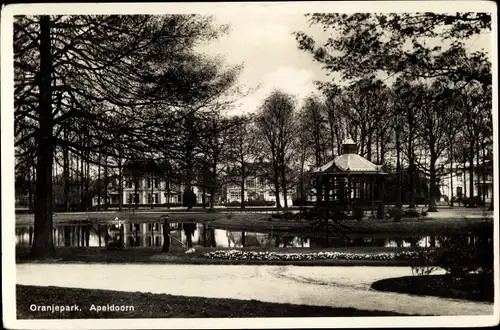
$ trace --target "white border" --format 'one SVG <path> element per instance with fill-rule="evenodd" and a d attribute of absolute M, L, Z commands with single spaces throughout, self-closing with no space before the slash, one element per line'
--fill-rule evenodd
<path fill-rule="evenodd" d="M 498 102 L 497 85 L 498 81 L 497 28 L 496 3 L 491 1 L 364 1 L 350 2 L 339 1 L 337 2 L 308 2 L 283 3 L 277 2 L 245 3 L 172 3 L 168 4 L 156 3 L 94 3 L 34 4 L 10 5 L 2 7 L 1 26 L 1 119 L 1 135 L 2 161 L 1 165 L 2 185 L 2 273 L 4 326 L 8 328 L 25 329 L 73 329 L 77 328 L 96 329 L 107 328 L 111 329 L 126 328 L 146 329 L 159 328 L 263 328 L 324 328 L 343 327 L 348 328 L 385 327 L 467 327 L 495 325 L 499 323 L 499 278 L 495 275 L 495 296 L 494 315 L 482 316 L 390 317 L 311 318 L 250 318 L 228 319 L 132 319 L 58 320 L 15 320 L 15 282 L 14 234 L 15 223 L 14 204 L 14 177 L 13 118 L 13 47 L 12 43 L 14 15 L 38 14 L 127 14 L 192 13 L 245 15 L 249 11 L 267 13 L 273 11 L 282 14 L 314 12 L 416 12 L 420 11 L 433 12 L 479 11 L 492 13 L 492 63 L 493 85 L 494 165 L 494 192 L 495 270 L 498 275 L 499 262 L 498 229 L 499 208 L 498 157 L 496 153 L 499 148 L 498 139 Z"/>

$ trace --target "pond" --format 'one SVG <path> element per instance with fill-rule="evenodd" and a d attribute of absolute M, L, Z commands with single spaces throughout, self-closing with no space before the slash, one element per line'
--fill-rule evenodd
<path fill-rule="evenodd" d="M 210 228 L 205 225 L 199 223 L 190 225 L 195 229 L 191 237 L 193 246 L 205 246 L 221 248 L 236 248 L 249 247 L 272 248 L 304 248 L 353 247 L 371 246 L 378 247 L 439 247 L 449 241 L 451 237 L 443 236 L 386 237 L 351 237 L 347 239 L 333 236 L 326 240 L 324 236 L 313 236 L 309 235 L 299 236 L 297 234 L 245 232 Z M 113 235 L 119 234 L 118 226 L 110 225 L 80 225 L 62 225 L 54 227 L 53 237 L 55 247 L 72 246 L 105 247 Z M 125 247 L 162 247 L 164 238 L 162 223 L 127 223 L 122 226 Z M 170 223 L 170 245 L 187 247 L 188 239 L 182 224 Z M 17 227 L 16 232 L 16 245 L 23 246 L 31 246 L 33 239 L 33 227 Z M 472 246 L 476 243 L 477 237 L 462 235 Z"/>

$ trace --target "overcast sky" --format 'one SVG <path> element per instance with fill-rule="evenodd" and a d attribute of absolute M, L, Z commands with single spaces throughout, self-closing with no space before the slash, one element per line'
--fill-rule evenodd
<path fill-rule="evenodd" d="M 258 108 L 259 104 L 270 92 L 274 87 L 295 95 L 300 100 L 316 90 L 312 81 L 328 79 L 318 63 L 314 62 L 310 55 L 298 49 L 297 44 L 292 33 L 296 31 L 309 31 L 318 33 L 318 28 L 310 27 L 305 17 L 300 14 L 285 14 L 261 13 L 257 14 L 252 14 L 244 16 L 236 15 L 216 15 L 216 20 L 221 24 L 229 24 L 231 28 L 228 35 L 201 48 L 204 52 L 223 55 L 229 64 L 244 64 L 244 69 L 240 77 L 240 82 L 249 88 L 255 88 L 259 86 L 257 90 L 242 101 L 240 109 L 236 109 L 235 112 L 253 112 Z"/>
<path fill-rule="evenodd" d="M 254 112 L 258 107 L 260 103 L 270 92 L 274 88 L 280 89 L 296 96 L 299 101 L 312 93 L 316 91 L 312 81 L 319 80 L 331 80 L 331 77 L 327 77 L 320 64 L 313 61 L 312 56 L 298 49 L 297 44 L 292 33 L 296 31 L 304 31 L 309 34 L 320 38 L 325 35 L 319 26 L 310 26 L 303 14 L 267 11 L 258 13 L 250 12 L 245 15 L 218 14 L 214 15 L 218 24 L 229 24 L 231 28 L 230 32 L 219 40 L 202 46 L 200 50 L 210 54 L 218 54 L 224 56 L 228 64 L 244 64 L 244 69 L 240 78 L 240 82 L 250 88 L 260 86 L 258 90 L 241 101 L 241 105 L 230 113 L 241 113 Z M 478 38 L 474 37 L 466 44 L 471 46 L 470 50 L 489 49 L 489 35 L 482 35 Z"/>

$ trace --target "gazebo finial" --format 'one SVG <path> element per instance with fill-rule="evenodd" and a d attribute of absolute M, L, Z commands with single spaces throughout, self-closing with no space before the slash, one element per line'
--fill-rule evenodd
<path fill-rule="evenodd" d="M 343 143 L 343 151 L 342 149 L 343 154 L 356 154 L 357 152 L 357 146 L 356 144 L 350 136 L 349 133 Z"/>

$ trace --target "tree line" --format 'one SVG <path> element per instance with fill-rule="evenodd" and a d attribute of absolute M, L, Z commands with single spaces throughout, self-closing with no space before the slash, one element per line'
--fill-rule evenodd
<path fill-rule="evenodd" d="M 297 188 L 301 199 L 307 194 L 307 172 L 312 167 L 322 165 L 340 153 L 342 143 L 348 135 L 356 141 L 361 155 L 400 174 L 405 167 L 413 181 L 418 170 L 430 176 L 431 196 L 436 197 L 438 180 L 460 163 L 468 163 L 472 175 L 474 160 L 480 160 L 483 143 L 492 135 L 491 110 L 491 65 L 485 53 L 468 51 L 464 40 L 490 30 L 491 18 L 485 14 L 438 15 L 426 13 L 389 15 L 361 14 L 308 14 L 310 22 L 332 32 L 332 37 L 322 46 L 301 31 L 295 34 L 299 48 L 308 53 L 329 72 L 341 72 L 344 82 L 318 82 L 318 92 L 303 100 L 278 89 L 271 91 L 253 115 L 229 116 L 228 112 L 245 93 L 237 82 L 242 66 L 229 66 L 221 59 L 196 52 L 196 45 L 222 37 L 227 31 L 227 26 L 217 26 L 211 17 L 196 15 L 138 15 L 18 16 L 14 25 L 16 188 L 29 188 L 35 216 L 33 255 L 42 256 L 53 254 L 52 225 L 54 176 L 62 183 L 64 203 L 67 209 L 76 184 L 83 209 L 88 208 L 94 195 L 106 196 L 111 186 L 123 190 L 125 176 L 139 180 L 146 173 L 183 185 L 188 193 L 196 185 L 210 195 L 210 206 L 228 177 L 239 185 L 243 197 L 247 177 L 256 174 L 255 162 L 266 163 L 258 174 L 268 181 L 276 197 L 277 207 L 288 206 L 288 196 Z M 421 38 L 439 38 L 450 42 L 446 49 L 427 46 Z M 411 190 L 410 207 L 415 207 L 415 192 Z"/>
<path fill-rule="evenodd" d="M 60 15 L 56 16 L 17 16 L 14 23 L 14 75 L 16 171 L 18 178 L 28 177 L 34 181 L 34 206 L 35 216 L 33 253 L 40 257 L 54 252 L 52 238 L 53 188 L 53 161 L 62 161 L 65 195 L 69 194 L 69 179 L 75 171 L 82 177 L 89 177 L 91 165 L 97 166 L 105 173 L 116 167 L 120 181 L 126 164 L 143 163 L 152 157 L 184 160 L 184 167 L 189 168 L 193 159 L 185 154 L 190 153 L 184 138 L 192 133 L 192 116 L 226 106 L 235 100 L 240 92 L 235 84 L 242 66 L 226 66 L 220 58 L 209 57 L 195 51 L 196 45 L 222 36 L 227 30 L 227 26 L 215 26 L 213 18 L 197 15 L 161 15 L 157 16 L 135 15 Z M 83 199 L 88 201 L 89 180 L 81 180 Z"/>

